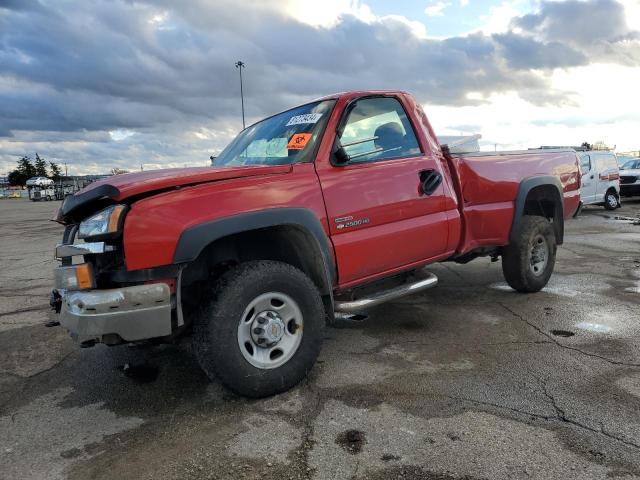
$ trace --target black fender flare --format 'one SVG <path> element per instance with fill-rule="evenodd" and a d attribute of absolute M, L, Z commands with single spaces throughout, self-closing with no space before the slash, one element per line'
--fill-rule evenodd
<path fill-rule="evenodd" d="M 336 268 L 333 260 L 332 247 L 319 219 L 311 210 L 304 208 L 274 208 L 253 212 L 243 213 L 227 217 L 220 218 L 190 227 L 183 231 L 178 241 L 173 259 L 174 264 L 188 263 L 195 260 L 208 245 L 217 240 L 235 234 L 265 228 L 279 226 L 294 226 L 301 229 L 310 235 L 315 241 L 318 250 L 321 254 L 325 272 L 326 288 L 330 294 L 336 282 Z"/>
<path fill-rule="evenodd" d="M 514 242 L 521 228 L 522 219 L 524 215 L 526 200 L 529 194 L 534 188 L 542 186 L 553 186 L 556 193 L 554 200 L 555 205 L 553 222 L 556 238 L 556 243 L 559 245 L 563 243 L 564 229 L 564 198 L 562 185 L 557 177 L 549 175 L 542 175 L 533 177 L 526 178 L 520 183 L 515 201 L 514 214 L 510 236 L 510 242 Z"/>

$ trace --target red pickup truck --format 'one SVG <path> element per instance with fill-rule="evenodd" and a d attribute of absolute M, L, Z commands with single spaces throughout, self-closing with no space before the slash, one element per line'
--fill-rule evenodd
<path fill-rule="evenodd" d="M 580 179 L 578 159 L 574 150 L 538 150 L 517 152 L 454 154 L 438 142 L 423 109 L 405 92 L 361 91 L 332 95 L 269 117 L 244 129 L 216 159 L 211 167 L 162 170 L 115 176 L 102 180 L 65 199 L 55 219 L 66 226 L 63 241 L 57 248 L 56 286 L 51 303 L 60 314 L 60 323 L 85 347 L 99 342 L 109 345 L 143 341 L 164 342 L 192 333 L 198 362 L 210 377 L 217 377 L 232 391 L 255 398 L 281 392 L 297 384 L 312 368 L 320 349 L 325 325 L 341 314 L 363 311 L 376 304 L 435 286 L 437 278 L 422 268 L 439 261 L 467 262 L 479 256 L 501 257 L 505 281 L 518 292 L 537 292 L 545 286 L 553 270 L 557 245 L 563 242 L 564 221 L 579 207 Z"/>

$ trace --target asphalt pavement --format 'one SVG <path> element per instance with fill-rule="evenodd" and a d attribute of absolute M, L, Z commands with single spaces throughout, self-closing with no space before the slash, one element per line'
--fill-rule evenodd
<path fill-rule="evenodd" d="M 627 201 L 616 213 L 592 206 L 566 224 L 565 244 L 559 250 L 555 273 L 545 291 L 530 295 L 514 293 L 503 281 L 499 262 L 481 258 L 466 265 L 439 264 L 430 269 L 441 279 L 437 289 L 377 307 L 363 321 L 346 323 L 327 330 L 321 357 L 309 378 L 290 392 L 264 400 L 245 400 L 207 379 L 197 365 L 187 343 L 154 347 L 78 348 L 60 327 L 47 328 L 54 247 L 60 240 L 63 228 L 48 220 L 59 203 L 0 200 L 0 479 L 396 479 L 563 479 L 640 478 L 640 226 L 614 216 L 640 217 L 640 202 Z"/>

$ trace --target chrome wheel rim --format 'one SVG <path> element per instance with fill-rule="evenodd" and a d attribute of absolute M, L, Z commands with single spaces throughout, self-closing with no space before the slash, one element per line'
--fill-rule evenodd
<path fill-rule="evenodd" d="M 278 292 L 268 292 L 257 297 L 249 303 L 240 320 L 238 327 L 238 344 L 243 357 L 254 367 L 262 369 L 271 369 L 279 367 L 286 363 L 296 352 L 301 342 L 303 333 L 303 316 L 298 304 L 288 295 Z"/>
<path fill-rule="evenodd" d="M 539 233 L 533 239 L 530 250 L 529 261 L 529 266 L 531 271 L 535 276 L 539 276 L 543 274 L 547 265 L 549 256 L 549 249 L 545 237 Z"/>
<path fill-rule="evenodd" d="M 607 200 L 610 206 L 610 207 L 615 208 L 617 205 L 617 199 L 614 194 L 610 194 L 607 196 Z"/>

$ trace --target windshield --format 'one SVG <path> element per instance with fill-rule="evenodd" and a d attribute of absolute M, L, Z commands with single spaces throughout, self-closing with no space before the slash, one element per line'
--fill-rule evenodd
<path fill-rule="evenodd" d="M 631 160 L 626 162 L 622 165 L 621 169 L 625 170 L 634 169 L 640 169 L 640 159 L 634 159 L 636 160 Z"/>
<path fill-rule="evenodd" d="M 213 166 L 275 165 L 284 165 L 308 160 L 314 149 L 315 145 L 319 142 L 335 101 L 331 100 L 312 103 L 298 107 L 265 119 L 243 130 L 222 152 L 213 162 Z"/>

